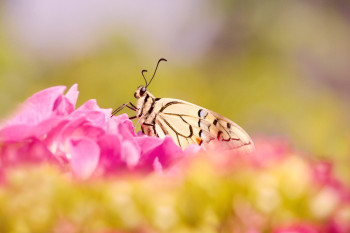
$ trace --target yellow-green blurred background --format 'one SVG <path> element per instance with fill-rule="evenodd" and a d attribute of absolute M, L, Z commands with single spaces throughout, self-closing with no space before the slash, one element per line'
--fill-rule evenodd
<path fill-rule="evenodd" d="M 135 101 L 133 95 L 135 88 L 144 83 L 141 74 L 141 69 L 148 69 L 148 78 L 152 74 L 158 59 L 162 57 L 168 59 L 168 63 L 162 63 L 149 89 L 156 97 L 169 97 L 182 99 L 208 108 L 233 120 L 247 130 L 253 137 L 266 136 L 286 138 L 294 147 L 311 154 L 328 157 L 338 162 L 339 170 L 345 171 L 350 163 L 350 130 L 349 121 L 350 103 L 350 5 L 346 0 L 323 1 L 298 0 L 274 1 L 232 1 L 186 0 L 168 1 L 158 0 L 136 1 L 46 0 L 9 0 L 0 2 L 0 118 L 4 118 L 31 94 L 50 86 L 79 84 L 80 95 L 78 105 L 94 97 L 102 108 L 114 108 L 128 101 Z"/>

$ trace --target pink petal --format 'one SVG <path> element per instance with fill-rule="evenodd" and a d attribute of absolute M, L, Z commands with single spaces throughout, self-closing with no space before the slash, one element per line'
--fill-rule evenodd
<path fill-rule="evenodd" d="M 69 118 L 72 121 L 79 119 L 83 119 L 88 122 L 95 126 L 102 128 L 106 128 L 106 121 L 104 113 L 103 113 L 96 111 L 76 111 L 72 113 Z"/>
<path fill-rule="evenodd" d="M 81 179 L 86 179 L 90 177 L 93 173 L 97 167 L 99 159 L 100 151 L 99 147 L 94 140 L 89 139 L 86 138 L 78 140 L 70 140 L 69 150 L 71 157 L 70 163 L 72 168 L 72 170 L 75 176 Z"/>
<path fill-rule="evenodd" d="M 167 168 L 175 163 L 175 161 L 179 160 L 184 154 L 181 148 L 176 145 L 170 136 L 167 136 L 163 139 L 152 137 L 140 137 L 135 139 L 139 144 L 142 149 L 142 154 L 138 168 L 147 172 L 152 171 L 153 169 L 153 164 L 155 159 L 158 158 L 159 162 L 163 168 Z"/>
<path fill-rule="evenodd" d="M 103 109 L 98 106 L 96 101 L 95 99 L 91 99 L 89 100 L 80 106 L 77 110 L 78 111 L 97 111 L 103 113 L 106 117 L 110 118 L 112 111 L 112 109 Z"/>
<path fill-rule="evenodd" d="M 5 141 L 16 141 L 25 140 L 23 139 L 34 137 L 42 139 L 46 138 L 49 132 L 58 125 L 65 119 L 59 116 L 53 116 L 43 121 L 42 121 L 35 126 L 31 125 L 11 125 L 0 129 L 0 140 Z"/>
<path fill-rule="evenodd" d="M 204 149 L 200 146 L 196 144 L 190 144 L 184 151 L 185 154 L 188 155 L 193 155 L 197 154 L 202 150 Z"/>
<path fill-rule="evenodd" d="M 78 97 L 79 93 L 78 88 L 78 84 L 74 84 L 67 92 L 65 95 L 65 96 L 74 107 L 75 107 Z"/>
<path fill-rule="evenodd" d="M 160 146 L 163 140 L 159 138 L 147 136 L 148 135 L 143 135 L 141 136 L 135 138 L 135 139 L 139 145 L 142 149 L 142 154 L 146 154 L 152 151 L 158 147 L 159 146 Z"/>
<path fill-rule="evenodd" d="M 120 124 L 118 127 L 118 129 L 117 134 L 124 140 L 128 140 L 135 141 L 136 139 L 134 131 L 130 131 L 130 127 L 129 129 L 128 125 L 124 124 Z"/>
<path fill-rule="evenodd" d="M 52 114 L 53 109 L 55 102 L 63 93 L 66 87 L 62 86 L 56 86 L 44 90 L 37 93 L 32 96 L 26 100 L 19 111 L 19 113 L 9 121 L 5 122 L 5 126 L 22 124 L 23 125 L 35 125 L 45 119 L 49 118 Z"/>
<path fill-rule="evenodd" d="M 83 116 L 79 118 L 72 120 L 68 120 L 62 121 L 62 123 L 52 130 L 48 136 L 48 142 L 51 143 L 55 141 L 56 143 L 61 144 L 65 144 L 66 141 L 70 139 L 79 139 L 85 137 L 93 138 L 95 139 L 103 135 L 105 131 L 102 128 L 91 125 L 89 121 Z"/>
<path fill-rule="evenodd" d="M 96 139 L 104 134 L 105 131 L 99 127 L 95 127 L 95 126 L 88 124 L 90 123 L 83 120 L 85 119 L 80 119 L 79 121 L 73 122 L 69 122 L 65 127 L 62 132 L 62 138 L 60 139 L 64 140 L 68 138 L 77 139 L 79 139 L 83 137 L 87 137 L 92 139 Z"/>
<path fill-rule="evenodd" d="M 33 138 L 25 141 L 19 142 L 12 142 L 4 143 L 0 148 L 0 156 L 1 166 L 8 167 L 6 166 L 11 166 L 20 164 L 35 163 L 48 162 L 58 164 L 58 161 L 54 158 L 52 154 L 40 140 Z"/>
<path fill-rule="evenodd" d="M 262 166 L 268 166 L 282 160 L 283 159 L 288 155 L 291 150 L 286 141 L 282 139 L 277 138 L 267 139 L 260 138 L 256 138 L 255 137 L 254 142 L 256 149 L 254 152 L 247 155 L 246 156 L 252 163 L 259 167 Z"/>
<path fill-rule="evenodd" d="M 320 233 L 320 231 L 315 227 L 311 225 L 305 224 L 297 224 L 287 227 L 283 227 L 275 230 L 274 233 Z"/>
<path fill-rule="evenodd" d="M 83 105 L 73 112 L 70 116 L 71 119 L 82 118 L 80 117 L 85 117 L 87 121 L 91 122 L 93 125 L 106 129 L 108 128 L 108 123 L 111 118 L 111 109 L 102 109 L 98 107 L 95 100 L 90 100 L 86 102 Z"/>
<path fill-rule="evenodd" d="M 108 126 L 107 131 L 111 133 L 117 133 L 115 134 L 129 132 L 133 135 L 131 136 L 136 136 L 134 129 L 133 123 L 132 122 L 129 118 L 127 114 L 121 114 L 123 115 L 114 116 L 110 118 L 108 122 Z M 122 129 L 118 126 L 123 125 Z"/>
<path fill-rule="evenodd" d="M 74 111 L 74 106 L 66 97 L 62 96 L 61 96 L 57 98 L 53 107 L 53 111 L 56 115 L 60 115 L 65 116 L 69 114 Z"/>
<path fill-rule="evenodd" d="M 321 184 L 328 184 L 332 182 L 334 178 L 333 177 L 333 166 L 331 162 L 321 161 L 322 162 L 315 163 L 313 167 L 314 176 L 315 180 Z"/>
<path fill-rule="evenodd" d="M 120 137 L 117 135 L 112 135 L 106 134 L 99 138 L 98 143 L 101 150 L 100 156 L 99 167 L 100 172 L 99 173 L 105 174 L 112 173 L 116 173 L 120 171 L 124 166 L 125 168 L 125 163 L 121 158 L 121 144 Z"/>
<path fill-rule="evenodd" d="M 141 149 L 140 148 L 136 143 L 133 143 L 130 141 L 125 140 L 127 141 L 123 141 L 121 145 L 121 157 L 126 163 L 128 167 L 128 168 L 132 168 L 136 166 L 138 164 L 140 156 Z"/>
<path fill-rule="evenodd" d="M 153 170 L 158 173 L 163 173 L 163 168 L 160 162 L 159 161 L 158 156 L 153 162 Z"/>
<path fill-rule="evenodd" d="M 10 125 L 6 127 L 5 127 L 2 129 L 0 129 L 0 141 L 9 141 L 7 142 L 14 141 L 18 141 L 28 137 L 30 134 L 32 127 L 28 125 Z"/>

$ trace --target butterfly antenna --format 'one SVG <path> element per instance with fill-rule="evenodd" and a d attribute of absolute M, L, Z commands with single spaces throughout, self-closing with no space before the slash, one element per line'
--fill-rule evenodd
<path fill-rule="evenodd" d="M 163 58 L 159 59 L 159 60 L 157 64 L 156 68 L 152 77 L 150 81 L 146 86 L 146 88 L 149 86 L 155 75 L 160 62 L 163 61 L 168 61 L 166 59 Z"/>
<path fill-rule="evenodd" d="M 142 70 L 142 75 L 145 81 L 146 85 L 146 88 L 148 86 L 147 81 L 144 75 L 144 72 L 147 72 L 147 70 Z"/>

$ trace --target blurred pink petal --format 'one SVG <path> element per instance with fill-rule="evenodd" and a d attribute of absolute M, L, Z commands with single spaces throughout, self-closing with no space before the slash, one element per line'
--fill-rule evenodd
<path fill-rule="evenodd" d="M 317 184 L 323 186 L 327 186 L 331 188 L 336 191 L 339 198 L 345 201 L 350 203 L 350 191 L 349 187 L 345 186 L 341 180 L 337 178 L 334 171 L 333 170 L 333 165 L 331 162 L 327 161 L 321 161 L 314 163 L 310 164 L 311 169 L 313 173 L 316 185 Z"/>
<path fill-rule="evenodd" d="M 90 177 L 97 167 L 99 159 L 100 149 L 94 140 L 86 138 L 85 139 L 75 140 L 71 140 L 70 143 L 69 150 L 71 158 L 70 159 L 70 163 L 74 175 L 81 179 L 86 179 Z"/>
<path fill-rule="evenodd" d="M 249 154 L 248 156 L 252 163 L 258 166 L 267 166 L 279 161 L 284 158 L 287 157 L 289 152 L 290 152 L 290 148 L 285 140 L 281 139 L 256 138 L 255 137 L 254 142 L 256 149 L 253 153 Z"/>
<path fill-rule="evenodd" d="M 28 139 L 24 141 L 18 142 L 9 142 L 1 145 L 0 150 L 0 167 L 10 167 L 15 165 L 24 164 L 34 164 L 44 162 L 48 162 L 57 164 L 58 162 L 51 153 L 42 142 L 37 139 L 33 138 L 32 139 Z"/>
<path fill-rule="evenodd" d="M 163 169 L 161 163 L 160 163 L 158 158 L 155 158 L 154 162 L 153 160 L 153 167 L 154 171 L 159 173 L 163 173 Z"/>
<path fill-rule="evenodd" d="M 321 231 L 319 230 L 314 226 L 306 224 L 298 224 L 291 226 L 287 227 L 283 227 L 275 230 L 273 233 L 321 233 Z"/>
<path fill-rule="evenodd" d="M 184 154 L 188 155 L 192 155 L 197 154 L 204 149 L 200 146 L 196 144 L 190 144 L 190 146 L 189 144 L 185 150 L 184 149 Z"/>
<path fill-rule="evenodd" d="M 47 137 L 47 133 L 49 132 L 55 127 L 60 124 L 60 123 L 63 119 L 62 117 L 58 116 L 53 116 L 49 118 L 40 122 L 35 126 L 29 125 L 11 125 L 0 129 L 0 140 L 3 141 L 16 141 L 23 140 L 30 137 L 43 138 Z"/>
<path fill-rule="evenodd" d="M 35 94 L 26 100 L 23 104 L 18 114 L 9 121 L 5 122 L 5 126 L 14 125 L 35 125 L 44 120 L 51 117 L 54 106 L 57 99 L 62 96 L 64 91 L 67 88 L 63 86 L 55 86 L 57 87 L 52 87 L 39 92 Z"/>
<path fill-rule="evenodd" d="M 342 207 L 337 210 L 332 217 L 332 219 L 329 223 L 327 227 L 327 232 L 332 233 L 349 233 L 350 231 L 350 203 L 343 203 Z"/>
<path fill-rule="evenodd" d="M 32 131 L 32 127 L 28 125 L 10 125 L 1 129 L 0 130 L 0 140 L 8 142 L 21 140 L 28 137 Z"/>
<path fill-rule="evenodd" d="M 315 163 L 313 167 L 314 177 L 316 181 L 317 182 L 324 185 L 325 184 L 329 184 L 334 182 L 333 173 L 333 167 L 331 162 L 321 161 L 322 162 Z"/>

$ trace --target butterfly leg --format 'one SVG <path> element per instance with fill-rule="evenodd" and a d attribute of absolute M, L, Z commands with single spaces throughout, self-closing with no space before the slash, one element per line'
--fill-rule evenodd
<path fill-rule="evenodd" d="M 125 107 L 127 107 L 132 110 L 135 111 L 136 111 L 139 109 L 135 106 L 130 102 L 129 102 L 127 103 L 126 103 L 120 106 L 112 112 L 112 116 L 111 117 L 116 114 L 120 111 Z"/>
<path fill-rule="evenodd" d="M 133 103 L 129 102 L 127 103 L 130 104 L 132 108 L 134 108 L 135 110 L 139 110 L 138 109 Z M 129 105 L 128 107 L 130 108 Z"/>

